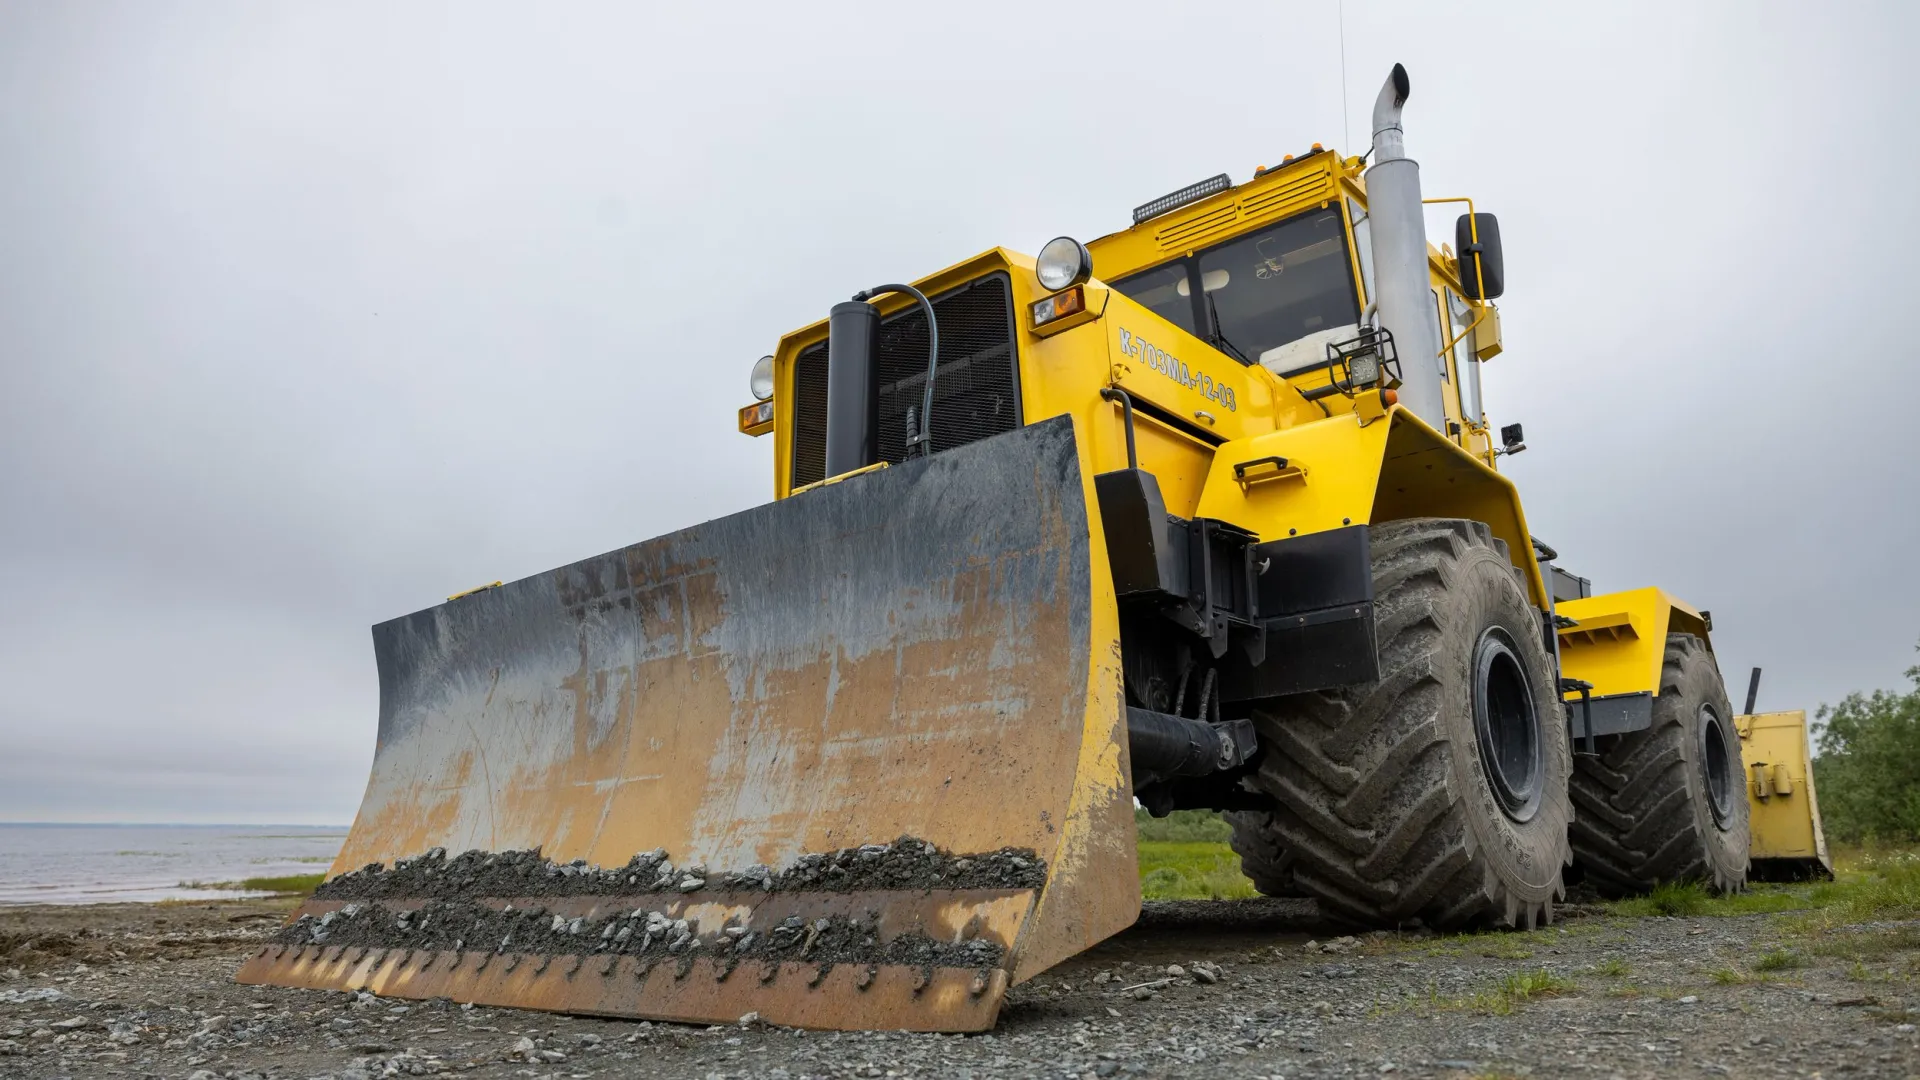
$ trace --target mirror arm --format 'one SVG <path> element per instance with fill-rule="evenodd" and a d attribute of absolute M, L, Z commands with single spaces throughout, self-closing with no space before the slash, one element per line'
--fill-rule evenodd
<path fill-rule="evenodd" d="M 1471 239 L 1470 252 L 1462 252 L 1473 254 L 1476 283 L 1476 293 L 1474 299 L 1481 304 L 1485 303 L 1485 289 L 1483 263 L 1480 256 L 1482 250 L 1478 236 L 1477 221 L 1477 212 L 1470 197 L 1441 198 L 1423 199 L 1423 204 L 1462 202 L 1467 204 Z"/>

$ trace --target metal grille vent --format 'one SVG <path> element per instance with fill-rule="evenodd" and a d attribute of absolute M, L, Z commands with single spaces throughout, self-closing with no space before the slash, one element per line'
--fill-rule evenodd
<path fill-rule="evenodd" d="M 941 354 L 934 401 L 933 448 L 938 452 L 1012 430 L 1020 425 L 1018 375 L 1013 342 L 1013 316 L 1009 278 L 1004 274 L 992 274 L 932 298 L 941 331 Z M 894 465 L 904 460 L 908 407 L 918 413 L 924 394 L 928 341 L 926 318 L 917 304 L 882 321 L 876 356 L 880 456 Z M 828 348 L 824 341 L 802 351 L 796 359 L 792 483 L 796 487 L 824 479 Z"/>
<path fill-rule="evenodd" d="M 1331 198 L 1333 193 L 1330 173 L 1318 170 L 1274 187 L 1244 196 L 1234 202 L 1187 219 L 1170 222 L 1155 233 L 1155 242 L 1165 251 L 1190 250 L 1259 222 L 1287 217 Z"/>
<path fill-rule="evenodd" d="M 794 414 L 791 473 L 793 488 L 823 480 L 826 438 L 828 342 L 823 340 L 803 351 L 796 357 L 794 383 Z"/>
<path fill-rule="evenodd" d="M 1254 220 L 1273 215 L 1289 215 L 1305 205 L 1319 202 L 1332 196 L 1332 176 L 1327 171 L 1311 172 L 1270 189 L 1246 196 L 1240 200 L 1240 211 L 1243 218 Z"/>

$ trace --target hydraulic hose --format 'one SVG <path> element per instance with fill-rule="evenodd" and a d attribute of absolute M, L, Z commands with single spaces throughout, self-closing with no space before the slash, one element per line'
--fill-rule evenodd
<path fill-rule="evenodd" d="M 938 338 L 937 321 L 933 306 L 927 297 L 918 289 L 910 285 L 894 283 L 877 286 L 854 294 L 852 300 L 864 302 L 888 293 L 904 293 L 916 299 L 925 312 L 928 320 L 930 342 L 928 367 L 918 432 L 908 438 L 906 450 L 910 455 L 915 444 L 923 444 L 922 457 L 932 454 L 931 418 L 938 361 Z"/>

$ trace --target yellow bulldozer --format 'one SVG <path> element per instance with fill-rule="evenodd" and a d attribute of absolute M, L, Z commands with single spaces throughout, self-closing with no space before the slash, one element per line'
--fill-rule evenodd
<path fill-rule="evenodd" d="M 1779 815 L 1783 866 L 1822 864 L 1801 714 L 1735 715 L 1721 683 L 1707 613 L 1654 588 L 1596 596 L 1530 533 L 1517 489 L 1496 467 L 1525 446 L 1519 424 L 1493 431 L 1481 408 L 1481 365 L 1501 354 L 1499 223 L 1464 200 L 1426 198 L 1401 133 L 1410 80 L 1396 65 L 1374 105 L 1370 153 L 1350 158 L 1316 146 L 1235 184 L 1222 174 L 1138 207 L 1129 228 L 1086 244 L 1062 236 L 1032 257 L 996 248 L 914 281 L 864 289 L 755 364 L 739 430 L 774 439 L 774 502 L 376 625 L 380 735 L 366 797 L 329 879 L 239 972 L 241 981 L 623 1016 L 853 1028 L 976 1030 L 993 1026 L 1007 988 L 1131 925 L 1140 912 L 1134 811 L 1223 810 L 1247 874 L 1264 894 L 1312 898 L 1327 918 L 1359 926 L 1536 927 L 1575 878 L 1609 896 L 1688 878 L 1739 890 L 1749 874 L 1751 815 Z M 1427 243 L 1425 205 L 1465 202 L 1451 245 Z M 1743 764 L 1742 737 L 1769 738 L 1768 764 Z"/>

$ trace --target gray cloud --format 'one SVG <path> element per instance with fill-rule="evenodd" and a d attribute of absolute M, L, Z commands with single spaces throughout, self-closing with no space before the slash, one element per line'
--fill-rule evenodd
<path fill-rule="evenodd" d="M 1902 570 L 1920 543 L 1908 413 L 1920 380 L 1900 314 L 1914 290 L 1912 91 L 1900 70 L 1916 19 L 1905 5 L 1514 7 L 1464 16 L 1426 5 L 1352 2 L 1346 11 L 1348 118 L 1343 121 L 1335 5 L 1251 4 L 1203 11 L 1144 5 L 1100 19 L 1036 18 L 1037 8 L 641 10 L 624 5 L 0 5 L 0 746 L 0 818 L 339 821 L 352 814 L 372 751 L 375 692 L 367 626 L 486 580 L 517 577 L 768 499 L 772 446 L 732 430 L 750 362 L 857 286 L 927 272 L 997 243 L 1029 250 L 1061 231 L 1089 237 L 1122 227 L 1131 206 L 1223 168 L 1238 178 L 1316 140 L 1356 150 L 1377 79 L 1398 59 L 1414 72 L 1408 139 L 1432 194 L 1468 193 L 1502 217 L 1508 251 L 1507 354 L 1487 365 L 1489 413 L 1526 423 L 1531 451 L 1511 461 L 1535 528 L 1603 589 L 1657 583 L 1713 611 L 1728 679 L 1767 665 L 1766 705 L 1809 706 L 1898 678 L 1920 633 L 1920 582 Z"/>

